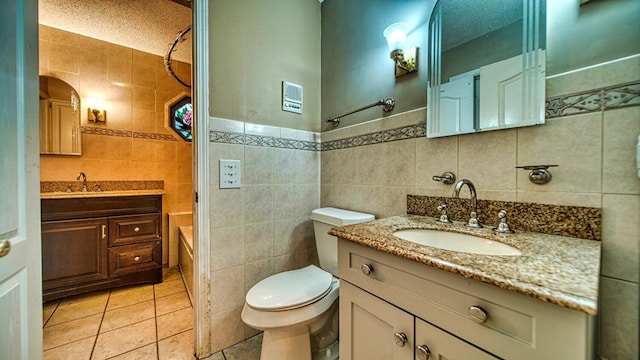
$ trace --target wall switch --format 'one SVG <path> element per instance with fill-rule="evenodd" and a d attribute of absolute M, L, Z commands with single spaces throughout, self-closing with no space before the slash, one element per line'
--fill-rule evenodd
<path fill-rule="evenodd" d="M 219 188 L 241 188 L 241 160 L 232 160 L 220 159 L 219 168 L 220 172 L 219 179 L 220 179 Z"/>

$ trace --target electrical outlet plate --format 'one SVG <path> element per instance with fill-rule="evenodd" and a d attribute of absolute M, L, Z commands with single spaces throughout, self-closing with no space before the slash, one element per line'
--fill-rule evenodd
<path fill-rule="evenodd" d="M 219 168 L 220 172 L 219 179 L 220 179 L 219 188 L 223 189 L 228 188 L 241 188 L 241 164 L 240 160 L 234 160 L 220 159 L 219 164 Z"/>

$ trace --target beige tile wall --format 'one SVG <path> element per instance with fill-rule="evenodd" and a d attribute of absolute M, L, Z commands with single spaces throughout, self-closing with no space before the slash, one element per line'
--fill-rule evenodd
<path fill-rule="evenodd" d="M 640 133 L 640 106 L 550 119 L 546 125 L 434 139 L 419 138 L 322 152 L 321 206 L 333 206 L 371 213 L 383 217 L 406 213 L 406 194 L 451 196 L 452 186 L 431 181 L 431 177 L 452 170 L 459 179 L 468 178 L 476 185 L 479 198 L 511 201 L 597 207 L 603 210 L 599 355 L 607 359 L 638 359 L 638 285 L 640 269 L 640 180 L 636 173 L 635 154 L 637 137 Z M 549 79 L 547 83 L 547 96 L 551 97 L 633 81 L 640 79 L 640 55 L 636 57 Z M 425 109 L 414 111 L 355 126 L 322 133 L 323 142 L 410 124 L 425 123 Z M 528 181 L 528 171 L 516 169 L 515 165 L 556 164 L 561 165 L 551 169 L 553 180 L 542 187 Z"/>
<path fill-rule="evenodd" d="M 165 69 L 162 57 L 53 28 L 40 25 L 40 75 L 54 76 L 67 82 L 77 90 L 81 98 L 81 122 L 83 126 L 158 134 L 173 134 L 165 118 L 165 102 L 188 90 L 170 76 Z M 164 180 L 166 194 L 163 201 L 164 233 L 168 234 L 167 212 L 191 211 L 192 185 L 192 145 L 182 140 L 174 141 L 88 134 L 82 134 L 82 156 L 68 156 L 40 155 L 41 181 L 74 181 L 77 173 L 83 170 L 90 181 L 113 180 Z M 97 124 L 87 121 L 86 97 L 105 99 L 107 111 L 107 122 Z M 190 80 L 190 64 L 176 62 L 175 69 L 182 79 Z M 163 248 L 163 262 L 168 262 L 167 244 Z"/>
<path fill-rule="evenodd" d="M 313 227 L 310 217 L 311 211 L 320 205 L 320 152 L 304 150 L 212 142 L 210 146 L 211 260 L 211 291 L 212 351 L 216 352 L 254 335 L 258 332 L 244 325 L 240 316 L 246 292 L 257 282 L 275 273 L 298 268 L 317 263 Z M 310 132 L 267 126 L 256 126 L 252 124 L 216 118 L 211 118 L 211 129 L 239 134 L 243 133 L 307 141 L 317 141 L 319 135 Z M 219 163 L 220 159 L 242 160 L 242 187 L 238 189 L 219 189 Z"/>

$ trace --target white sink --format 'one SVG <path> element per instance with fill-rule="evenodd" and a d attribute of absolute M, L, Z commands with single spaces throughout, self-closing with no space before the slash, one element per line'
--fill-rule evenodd
<path fill-rule="evenodd" d="M 404 240 L 427 246 L 448 250 L 460 252 L 484 255 L 522 255 L 519 250 L 511 246 L 495 241 L 466 234 L 426 229 L 409 229 L 407 230 L 400 230 L 393 233 L 393 235 Z"/>

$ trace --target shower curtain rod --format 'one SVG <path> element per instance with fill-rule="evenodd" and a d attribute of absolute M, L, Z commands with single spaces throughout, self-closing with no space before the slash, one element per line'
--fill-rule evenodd
<path fill-rule="evenodd" d="M 352 111 L 339 116 L 328 119 L 326 121 L 332 123 L 334 127 L 339 126 L 340 120 L 341 118 L 352 114 L 361 111 L 368 109 L 375 106 L 383 106 L 384 111 L 387 112 L 392 111 L 395 105 L 395 100 L 392 98 L 385 99 L 381 99 L 371 104 L 362 107 Z"/>

